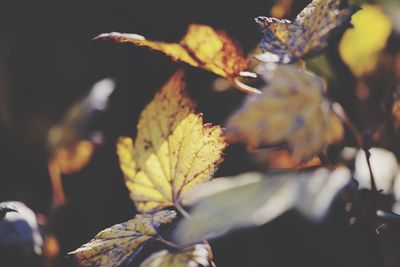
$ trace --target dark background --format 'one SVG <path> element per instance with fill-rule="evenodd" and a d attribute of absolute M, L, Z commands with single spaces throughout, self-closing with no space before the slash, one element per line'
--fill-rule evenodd
<path fill-rule="evenodd" d="M 0 6 L 0 200 L 16 199 L 24 202 L 37 212 L 48 215 L 50 211 L 51 191 L 47 167 L 46 133 L 49 128 L 61 119 L 70 105 L 88 92 L 92 84 L 102 78 L 111 77 L 115 79 L 117 87 L 111 98 L 109 109 L 94 121 L 93 126 L 102 130 L 105 136 L 105 144 L 97 148 L 92 160 L 80 173 L 63 176 L 68 204 L 57 213 L 55 229 L 60 241 L 62 255 L 56 261 L 56 266 L 74 266 L 72 261 L 62 256 L 89 240 L 100 230 L 111 225 L 130 219 L 136 212 L 124 184 L 115 153 L 115 143 L 118 136 L 123 135 L 135 136 L 138 115 L 154 94 L 175 70 L 182 67 L 186 69 L 187 88 L 191 97 L 197 102 L 199 111 L 205 114 L 205 122 L 222 123 L 226 117 L 240 102 L 244 96 L 241 92 L 232 90 L 220 93 L 213 92 L 210 85 L 216 76 L 208 72 L 172 62 L 169 58 L 160 53 L 124 44 L 97 41 L 91 42 L 92 38 L 101 33 L 114 31 L 139 33 L 151 39 L 176 42 L 183 36 L 189 23 L 201 23 L 225 30 L 241 45 L 246 52 L 250 52 L 259 42 L 260 34 L 253 18 L 260 15 L 268 15 L 273 1 L 178 1 L 93 0 L 77 1 L 1 0 Z M 332 217 L 319 226 L 311 224 L 292 212 L 263 227 L 239 232 L 211 242 L 217 266 L 305 266 L 314 267 L 376 266 L 369 255 L 371 251 L 363 230 L 349 227 L 340 207 Z M 227 155 L 216 176 L 236 174 L 253 168 L 241 148 L 233 146 L 226 151 Z M 295 1 L 292 14 L 297 14 L 309 1 Z M 4 266 L 14 266 L 13 262 Z"/>

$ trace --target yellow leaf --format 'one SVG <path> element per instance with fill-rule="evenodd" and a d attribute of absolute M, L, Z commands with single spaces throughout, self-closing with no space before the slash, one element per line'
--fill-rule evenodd
<path fill-rule="evenodd" d="M 343 60 L 350 68 L 355 76 L 359 77 L 374 70 L 378 62 L 379 54 L 383 49 L 391 32 L 391 25 L 390 21 L 379 7 L 375 5 L 364 4 L 361 10 L 353 16 L 351 22 L 355 26 L 346 31 L 339 45 L 339 51 Z"/>
<path fill-rule="evenodd" d="M 259 76 L 266 80 L 267 84 L 260 95 L 248 96 L 243 106 L 230 117 L 227 124 L 227 130 L 234 140 L 244 140 L 252 147 L 256 147 L 262 144 L 274 144 L 287 143 L 292 150 L 295 161 L 304 161 L 312 158 L 328 144 L 339 141 L 343 135 L 343 127 L 340 120 L 334 112 L 329 101 L 325 96 L 326 85 L 322 79 L 301 69 L 291 65 L 281 65 L 270 71 L 266 66 L 259 69 Z"/>
<path fill-rule="evenodd" d="M 61 173 L 67 174 L 72 173 L 78 171 L 82 168 L 87 165 L 93 153 L 95 147 L 93 143 L 89 141 L 85 140 L 81 140 L 68 147 L 63 146 L 59 147 L 55 150 L 52 159 L 56 162 L 53 164 L 57 164 L 60 167 Z"/>
<path fill-rule="evenodd" d="M 187 248 L 182 251 L 173 253 L 165 250 L 155 253 L 145 260 L 139 267 L 201 267 L 215 266 L 211 262 L 212 258 L 212 254 L 210 246 L 205 244 L 197 244 L 197 245 Z"/>
<path fill-rule="evenodd" d="M 120 266 L 124 261 L 138 253 L 147 242 L 158 237 L 157 228 L 162 224 L 170 223 L 176 216 L 176 211 L 164 210 L 151 214 L 139 214 L 135 216 L 135 218 L 124 223 L 118 224 L 99 232 L 92 240 L 69 254 L 74 255 L 74 257 L 80 266 L 102 266 L 113 267 Z"/>
<path fill-rule="evenodd" d="M 194 67 L 200 67 L 226 78 L 231 79 L 238 75 L 238 73 L 244 70 L 248 67 L 249 63 L 244 56 L 242 51 L 229 37 L 224 31 L 217 31 L 208 26 L 203 25 L 191 24 L 186 34 L 179 43 L 170 43 L 148 40 L 144 37 L 140 35 L 114 32 L 101 34 L 95 39 L 111 39 L 118 42 L 127 42 L 139 46 L 144 46 L 164 53 L 170 56 L 173 60 L 182 61 Z"/>
<path fill-rule="evenodd" d="M 194 114 L 194 104 L 184 93 L 184 84 L 182 80 L 183 72 L 177 72 L 161 89 L 150 104 L 141 113 L 137 127 L 138 133 L 135 141 L 128 137 L 120 138 L 117 145 L 117 151 L 120 161 L 120 165 L 126 180 L 126 184 L 137 207 L 142 212 L 149 212 L 169 206 L 179 205 L 180 195 L 188 189 L 199 183 L 209 180 L 221 158 L 221 153 L 226 145 L 222 135 L 222 131 L 219 126 L 203 125 L 202 114 Z"/>

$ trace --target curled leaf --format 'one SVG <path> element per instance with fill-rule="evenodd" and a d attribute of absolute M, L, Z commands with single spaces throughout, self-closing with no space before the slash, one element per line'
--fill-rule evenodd
<path fill-rule="evenodd" d="M 226 145 L 222 135 L 222 130 L 219 126 L 203 125 L 203 120 L 201 114 L 194 114 L 194 104 L 184 93 L 184 84 L 182 80 L 183 72 L 177 72 L 163 87 L 153 100 L 143 111 L 140 116 L 138 126 L 138 133 L 135 141 L 128 137 L 120 138 L 117 145 L 117 152 L 119 157 L 121 169 L 124 173 L 126 184 L 137 207 L 142 212 L 149 212 L 169 206 L 179 205 L 180 195 L 193 186 L 202 182 L 210 180 L 217 165 L 221 160 L 221 153 Z"/>
<path fill-rule="evenodd" d="M 182 61 L 192 66 L 203 68 L 225 78 L 232 79 L 248 67 L 249 63 L 244 56 L 242 51 L 229 37 L 224 31 L 217 31 L 206 25 L 191 24 L 188 29 L 186 34 L 179 43 L 170 43 L 148 40 L 144 37 L 140 35 L 114 32 L 110 33 L 104 33 L 96 37 L 96 39 L 111 39 L 118 42 L 127 42 L 139 46 L 144 46 L 164 53 L 169 56 L 174 60 L 178 61 Z"/>
<path fill-rule="evenodd" d="M 294 161 L 304 161 L 312 158 L 327 145 L 341 140 L 344 131 L 341 122 L 332 109 L 330 101 L 325 97 L 326 85 L 322 79 L 302 69 L 289 65 L 281 65 L 271 71 L 264 67 L 257 72 L 268 83 L 263 89 L 261 95 L 248 96 L 243 106 L 228 119 L 227 126 L 227 133 L 231 135 L 234 140 L 245 140 L 252 148 L 264 143 L 269 144 L 276 144 L 287 142 L 293 153 Z"/>
<path fill-rule="evenodd" d="M 328 38 L 332 30 L 342 25 L 350 19 L 351 15 L 355 12 L 356 8 L 350 8 L 340 9 L 341 0 L 314 0 L 299 13 L 293 22 L 285 19 L 280 19 L 264 17 L 257 17 L 256 21 L 260 26 L 263 34 L 263 38 L 260 46 L 264 54 L 256 55 L 256 58 L 265 62 L 271 62 L 290 63 L 299 59 L 316 54 L 328 45 Z"/>
<path fill-rule="evenodd" d="M 216 237 L 234 229 L 262 225 L 272 220 L 290 209 L 295 208 L 308 218 L 318 221 L 324 218 L 332 201 L 339 191 L 350 181 L 351 177 L 349 170 L 343 167 L 339 167 L 334 170 L 330 170 L 323 168 L 318 169 L 312 172 L 271 174 L 247 173 L 235 177 L 219 178 L 197 187 L 197 197 L 191 198 L 188 202 L 195 202 L 190 214 L 191 220 L 184 219 L 179 223 L 175 233 L 175 239 L 182 245 L 194 243 L 202 240 Z M 219 184 L 216 190 L 214 184 Z M 219 179 L 225 179 L 221 183 Z M 212 193 L 207 194 L 208 190 Z"/>
<path fill-rule="evenodd" d="M 205 244 L 198 244 L 188 248 L 186 248 L 182 251 L 178 252 L 171 252 L 167 250 L 163 250 L 159 252 L 155 253 L 145 260 L 140 266 L 141 267 L 197 267 L 202 267 L 214 266 L 211 262 L 212 258 L 212 254 L 210 246 Z"/>
<path fill-rule="evenodd" d="M 115 267 L 119 266 L 129 258 L 131 258 L 137 255 L 146 243 L 158 237 L 157 228 L 162 224 L 170 223 L 176 216 L 176 211 L 164 210 L 151 214 L 139 214 L 135 216 L 135 218 L 124 223 L 117 224 L 100 232 L 90 241 L 69 254 L 73 256 L 80 266 L 102 266 Z"/>

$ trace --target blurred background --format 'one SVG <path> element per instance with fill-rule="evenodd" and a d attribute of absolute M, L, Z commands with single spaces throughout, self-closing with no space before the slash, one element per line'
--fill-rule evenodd
<path fill-rule="evenodd" d="M 236 90 L 216 92 L 211 88 L 216 76 L 211 73 L 173 62 L 163 54 L 125 44 L 90 40 L 101 33 L 114 31 L 138 33 L 151 39 L 175 42 L 181 39 L 190 23 L 206 24 L 224 30 L 241 45 L 247 54 L 259 44 L 261 35 L 253 18 L 262 15 L 269 15 L 275 0 L 223 1 L 185 1 L 181 0 L 161 1 L 115 0 L 58 1 L 40 0 L 2 0 L 0 4 L 0 201 L 18 200 L 23 202 L 37 214 L 39 224 L 50 226 L 59 243 L 55 248 L 60 254 L 50 261 L 40 257 L 35 262 L 39 266 L 75 266 L 72 260 L 65 257 L 66 253 L 75 249 L 92 238 L 99 230 L 132 218 L 136 212 L 125 187 L 115 152 L 115 142 L 120 135 L 135 136 L 138 115 L 160 87 L 178 68 L 185 68 L 188 93 L 196 102 L 198 111 L 204 113 L 206 122 L 223 123 L 226 118 L 242 101 L 244 94 Z M 364 234 L 362 227 L 356 228 L 349 226 L 343 209 L 337 208 L 324 224 L 318 225 L 311 224 L 294 212 L 286 214 L 268 225 L 255 229 L 238 232 L 211 242 L 217 266 L 305 266 L 314 267 L 378 266 L 371 255 L 375 248 L 368 245 L 371 237 Z M 93 84 L 106 77 L 112 78 L 116 85 L 106 111 L 97 114 L 87 127 L 101 131 L 101 145 L 96 146 L 90 162 L 78 172 L 61 175 L 67 203 L 55 212 L 52 206 L 52 190 L 48 171 L 49 149 L 47 138 L 49 129 L 63 119 L 71 105 L 88 93 Z M 226 152 L 226 157 L 215 176 L 233 175 L 256 168 L 246 155 L 242 146 L 231 146 Z M 343 74 L 333 97 L 342 101 L 344 106 L 352 106 L 348 96 L 355 93 L 349 88 L 354 82 L 348 69 L 338 59 L 336 63 Z M 27 261 L 16 254 L 8 254 L 6 258 L 0 258 L 1 266 L 35 266 L 33 261 Z M 287 17 L 297 14 L 309 1 L 295 0 Z M 333 46 L 331 53 L 337 56 L 337 47 Z"/>

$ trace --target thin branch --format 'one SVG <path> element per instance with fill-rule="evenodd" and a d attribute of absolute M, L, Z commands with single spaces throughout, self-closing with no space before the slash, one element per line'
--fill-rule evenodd
<path fill-rule="evenodd" d="M 356 140 L 357 145 L 361 148 L 364 146 L 363 141 L 362 135 L 361 134 L 351 121 L 341 105 L 338 103 L 333 103 L 332 106 L 333 110 L 339 117 L 342 122 L 346 125 L 353 135 Z"/>
<path fill-rule="evenodd" d="M 371 155 L 369 151 L 369 148 L 365 147 L 362 148 L 365 154 L 369 171 L 370 175 L 370 179 L 371 189 L 373 193 L 378 193 L 378 191 L 375 180 L 372 169 L 370 161 L 370 157 Z"/>

